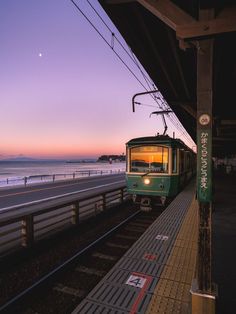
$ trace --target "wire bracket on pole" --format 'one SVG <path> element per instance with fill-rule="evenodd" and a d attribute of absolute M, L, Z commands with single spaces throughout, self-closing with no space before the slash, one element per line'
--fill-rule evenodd
<path fill-rule="evenodd" d="M 143 92 L 135 94 L 132 98 L 132 109 L 134 113 L 135 111 L 135 104 L 141 104 L 136 102 L 135 103 L 135 98 L 138 96 L 143 95 L 155 93 L 159 92 L 156 88 L 155 90 L 147 91 L 148 92 Z"/>
<path fill-rule="evenodd" d="M 158 114 L 160 114 L 162 118 L 164 126 L 164 131 L 162 135 L 165 135 L 168 127 L 167 126 L 165 118 L 165 116 L 163 115 L 168 114 L 172 112 L 172 110 L 164 110 L 162 111 L 155 111 L 150 114 L 150 118 L 152 114 L 160 115 Z"/>

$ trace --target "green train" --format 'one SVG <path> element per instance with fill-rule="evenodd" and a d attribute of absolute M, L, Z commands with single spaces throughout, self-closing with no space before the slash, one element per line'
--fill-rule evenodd
<path fill-rule="evenodd" d="M 156 135 L 158 136 L 135 138 L 130 140 L 126 145 L 126 154 L 127 158 L 126 171 L 126 180 L 128 192 L 133 195 L 134 203 L 139 204 L 142 210 L 149 210 L 158 205 L 165 205 L 166 201 L 173 199 L 178 193 L 195 174 L 196 170 L 196 154 L 190 149 L 179 139 L 172 138 L 167 135 Z"/>

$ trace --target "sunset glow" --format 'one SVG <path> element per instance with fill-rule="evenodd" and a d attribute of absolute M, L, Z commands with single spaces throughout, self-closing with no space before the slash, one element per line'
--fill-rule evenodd
<path fill-rule="evenodd" d="M 125 143 L 131 138 L 141 136 L 153 135 L 162 130 L 161 120 L 149 118 L 151 108 L 143 107 L 138 109 L 136 113 L 132 113 L 131 100 L 133 95 L 138 92 L 143 91 L 143 87 L 126 69 L 111 50 L 105 44 L 84 18 L 75 9 L 69 1 L 45 0 L 40 1 L 24 0 L 1 1 L 0 8 L 0 40 L 3 44 L 1 50 L 0 103 L 1 107 L 0 124 L 1 140 L 0 159 L 21 155 L 30 157 L 67 158 L 85 156 L 89 157 L 104 154 L 121 154 L 125 152 Z M 118 32 L 112 24 L 96 0 L 92 3 L 119 37 Z M 86 1 L 78 1 L 81 7 L 89 18 L 95 20 L 94 13 L 86 5 Z M 143 80 L 141 73 L 136 69 L 138 77 Z M 96 26 L 102 28 L 101 22 L 96 21 Z M 129 57 L 122 56 L 129 62 Z"/>

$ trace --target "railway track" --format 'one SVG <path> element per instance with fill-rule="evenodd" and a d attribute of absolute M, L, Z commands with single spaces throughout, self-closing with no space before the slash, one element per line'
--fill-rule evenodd
<path fill-rule="evenodd" d="M 159 211 L 143 212 L 136 211 L 121 221 L 99 236 L 91 243 L 85 246 L 45 274 L 39 279 L 35 280 L 32 284 L 3 304 L 0 308 L 0 313 L 22 313 L 26 314 L 41 313 L 70 313 L 123 255 L 159 215 Z"/>

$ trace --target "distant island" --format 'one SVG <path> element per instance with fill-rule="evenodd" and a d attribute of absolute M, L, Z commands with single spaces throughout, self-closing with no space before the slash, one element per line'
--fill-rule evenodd
<path fill-rule="evenodd" d="M 77 160 L 67 160 L 66 163 L 95 163 L 96 161 L 96 159 L 81 159 Z"/>
<path fill-rule="evenodd" d="M 97 162 L 124 162 L 126 160 L 126 156 L 123 154 L 121 155 L 103 155 L 98 158 Z"/>

